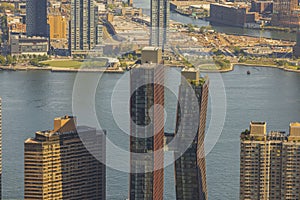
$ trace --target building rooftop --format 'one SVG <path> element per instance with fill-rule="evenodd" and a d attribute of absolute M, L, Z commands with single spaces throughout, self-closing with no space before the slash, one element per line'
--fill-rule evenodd
<path fill-rule="evenodd" d="M 257 122 L 251 121 L 250 124 L 250 131 L 246 129 L 245 131 L 241 133 L 241 139 L 244 140 L 264 141 L 265 140 L 269 141 L 270 140 L 290 141 L 300 141 L 300 122 L 294 122 L 290 123 L 290 127 L 289 134 L 285 134 L 287 133 L 283 131 L 271 131 L 267 134 L 266 127 L 266 122 Z"/>
<path fill-rule="evenodd" d="M 159 47 L 147 46 L 143 48 L 142 51 L 158 51 L 160 48 Z"/>

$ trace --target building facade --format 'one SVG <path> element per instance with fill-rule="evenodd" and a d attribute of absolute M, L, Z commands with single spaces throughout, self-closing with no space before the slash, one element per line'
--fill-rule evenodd
<path fill-rule="evenodd" d="M 40 131 L 36 133 L 34 138 L 30 138 L 25 141 L 24 154 L 24 199 L 69 199 L 73 200 L 92 199 L 105 199 L 106 191 L 105 183 L 106 179 L 106 172 L 105 165 L 100 162 L 99 159 L 105 159 L 105 132 L 98 132 L 94 129 L 89 127 L 76 127 L 76 120 L 74 117 L 67 116 L 54 119 L 54 130 L 50 131 Z M 100 153 L 94 157 L 85 146 L 94 145 L 95 150 Z M 101 158 L 97 156 L 102 156 Z"/>
<path fill-rule="evenodd" d="M 27 36 L 31 37 L 34 36 L 47 37 L 49 36 L 49 32 L 47 22 L 47 0 L 26 0 L 26 32 Z"/>
<path fill-rule="evenodd" d="M 86 54 L 95 47 L 96 41 L 96 25 L 95 21 L 97 21 L 95 13 L 96 11 L 93 0 L 71 0 L 71 18 L 69 39 L 70 45 L 71 54 Z"/>
<path fill-rule="evenodd" d="M 247 23 L 254 23 L 257 21 L 258 17 L 258 13 L 253 12 L 249 12 L 249 8 L 245 6 L 237 6 L 230 4 L 211 3 L 210 8 L 210 14 L 209 21 L 213 23 L 219 24 L 223 24 L 231 26 L 242 27 L 246 26 Z"/>
<path fill-rule="evenodd" d="M 152 63 L 161 64 L 162 62 L 162 49 L 158 47 L 145 47 L 142 49 L 141 62 L 143 64 L 148 63 Z"/>
<path fill-rule="evenodd" d="M 12 56 L 17 55 L 44 55 L 48 54 L 49 48 L 49 42 L 48 38 L 40 37 L 29 37 L 17 35 L 11 35 L 10 38 L 10 53 Z"/>
<path fill-rule="evenodd" d="M 169 0 L 151 0 L 151 5 L 150 22 L 151 32 L 150 41 L 150 45 L 153 46 L 165 48 L 168 42 L 169 23 L 170 19 L 170 4 Z"/>
<path fill-rule="evenodd" d="M 164 88 L 163 84 L 164 80 L 164 70 L 163 66 L 149 65 L 143 65 L 143 66 L 130 71 L 130 84 L 131 90 L 130 109 L 131 121 L 130 128 L 131 132 L 130 141 L 130 150 L 131 154 L 130 159 L 130 177 L 129 200 L 163 200 L 164 180 L 164 151 L 163 153 L 164 142 Z"/>
<path fill-rule="evenodd" d="M 279 26 L 293 28 L 299 28 L 300 26 L 300 10 L 298 4 L 298 0 L 274 0 L 273 5 L 273 11 L 271 23 L 274 26 Z"/>
<path fill-rule="evenodd" d="M 177 116 L 175 133 L 175 137 L 179 138 L 179 143 L 185 143 L 189 140 L 193 142 L 191 144 L 184 153 L 175 151 L 175 158 L 179 158 L 175 162 L 176 200 L 207 200 L 206 171 L 206 167 L 204 147 L 204 142 L 206 122 L 206 118 L 208 99 L 208 78 L 200 78 L 199 70 L 191 69 L 183 69 L 182 76 L 187 80 L 182 80 L 179 90 L 178 99 Z M 191 128 L 192 125 L 195 128 Z"/>
<path fill-rule="evenodd" d="M 241 133 L 240 176 L 240 199 L 263 199 L 267 200 L 276 199 L 300 199 L 300 176 L 300 123 L 291 123 L 289 133 L 274 131 L 267 133 L 266 128 L 266 122 L 250 122 L 250 131 L 247 130 Z"/>
<path fill-rule="evenodd" d="M 67 39 L 67 24 L 68 26 L 67 20 L 65 17 L 60 14 L 51 14 L 49 15 L 48 16 L 48 20 L 50 31 L 50 39 Z"/>

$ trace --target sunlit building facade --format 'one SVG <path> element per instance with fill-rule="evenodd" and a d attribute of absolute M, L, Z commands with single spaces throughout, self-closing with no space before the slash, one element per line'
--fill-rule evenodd
<path fill-rule="evenodd" d="M 106 172 L 105 165 L 98 160 L 105 160 L 105 132 L 101 132 L 97 131 L 93 128 L 82 126 L 76 127 L 76 118 L 68 116 L 54 119 L 54 130 L 50 131 L 40 131 L 36 133 L 34 138 L 30 138 L 25 141 L 24 158 L 24 199 L 68 199 L 72 200 L 93 199 L 97 199 L 101 200 L 105 199 L 106 191 L 105 183 L 106 181 Z M 91 147 L 94 152 L 99 152 L 95 155 L 90 153 Z"/>
<path fill-rule="evenodd" d="M 291 123 L 289 133 L 274 131 L 267 133 L 266 128 L 266 122 L 250 122 L 250 131 L 247 130 L 241 133 L 240 176 L 240 199 L 264 199 L 269 200 L 278 199 L 300 199 L 300 190 L 298 189 L 300 186 L 300 123 Z"/>

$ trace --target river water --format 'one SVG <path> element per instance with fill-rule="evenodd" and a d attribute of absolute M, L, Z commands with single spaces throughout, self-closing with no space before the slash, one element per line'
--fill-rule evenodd
<path fill-rule="evenodd" d="M 226 119 L 222 133 L 218 141 L 212 150 L 207 156 L 207 178 L 209 199 L 238 199 L 239 195 L 239 133 L 248 127 L 251 120 L 259 120 L 268 121 L 268 130 L 281 130 L 288 131 L 289 122 L 300 121 L 300 74 L 288 72 L 273 68 L 251 67 L 236 67 L 234 71 L 221 74 L 225 86 L 227 105 Z M 3 115 L 3 199 L 23 199 L 23 143 L 26 138 L 33 137 L 35 131 L 53 129 L 53 118 L 72 113 L 71 105 L 73 85 L 76 73 L 58 73 L 29 71 L 25 72 L 13 72 L 1 71 L 0 76 L 0 95 L 2 97 Z M 98 87 L 96 96 L 97 114 L 103 128 L 107 129 L 109 139 L 117 145 L 128 150 L 129 137 L 121 131 L 113 120 L 110 112 L 112 91 L 119 79 L 123 77 L 125 81 L 119 92 L 123 92 L 124 96 L 128 95 L 128 73 L 123 74 L 104 74 Z M 128 173 L 107 168 L 107 199 L 124 200 L 128 193 Z M 171 200 L 175 199 L 173 166 L 168 166 L 165 171 L 165 199 Z M 172 132 L 174 128 L 176 102 L 172 96 L 167 94 L 167 106 L 169 121 L 167 119 L 166 131 Z M 117 104 L 126 105 L 124 99 L 115 99 Z M 251 70 L 251 75 L 246 74 L 247 70 Z M 128 126 L 128 121 L 124 117 L 124 121 Z M 174 81 L 171 76 L 170 82 Z M 209 110 L 208 121 L 210 115 Z"/>

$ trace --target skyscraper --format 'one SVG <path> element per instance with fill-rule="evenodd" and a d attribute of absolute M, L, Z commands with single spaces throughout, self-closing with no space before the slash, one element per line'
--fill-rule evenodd
<path fill-rule="evenodd" d="M 95 25 L 96 27 L 95 21 L 97 20 L 95 16 L 95 10 L 94 1 L 92 0 L 71 0 L 71 12 L 70 35 L 70 46 L 71 54 L 87 54 L 89 50 L 93 49 L 96 43 L 96 30 Z"/>
<path fill-rule="evenodd" d="M 164 154 L 163 150 L 164 142 L 164 88 L 163 84 L 164 80 L 164 70 L 163 66 L 149 65 L 144 65 L 140 67 L 130 71 L 130 81 L 131 93 L 130 106 L 131 122 L 130 127 L 131 131 L 130 142 L 130 150 L 131 154 L 130 161 L 130 183 L 129 194 L 130 200 L 163 200 L 164 176 L 163 168 L 164 164 Z"/>
<path fill-rule="evenodd" d="M 276 199 L 300 199 L 300 190 L 298 189 L 300 186 L 300 123 L 291 123 L 289 134 L 284 132 L 272 131 L 268 133 L 266 131 L 266 122 L 250 122 L 250 131 L 247 130 L 241 133 L 240 176 L 240 199 L 263 199 L 267 200 Z"/>
<path fill-rule="evenodd" d="M 34 36 L 48 37 L 49 35 L 48 27 L 47 22 L 47 0 L 26 0 L 26 34 L 31 37 Z"/>
<path fill-rule="evenodd" d="M 74 117 L 67 116 L 54 119 L 54 130 L 50 131 L 40 131 L 36 133 L 34 138 L 30 138 L 25 141 L 24 158 L 25 188 L 25 199 L 69 199 L 73 200 L 92 199 L 97 199 L 101 200 L 105 199 L 106 191 L 105 183 L 106 179 L 106 172 L 105 165 L 98 161 L 105 159 L 105 137 L 104 132 L 99 132 L 92 128 L 84 126 L 76 127 L 76 120 Z M 99 152 L 93 155 L 87 150 L 86 145 L 89 145 L 89 150 L 93 149 L 93 152 Z"/>
<path fill-rule="evenodd" d="M 191 68 L 192 69 L 184 69 L 181 76 L 185 78 L 182 82 L 179 89 L 176 126 L 175 133 L 175 137 L 179 137 L 179 143 L 183 143 L 191 140 L 192 142 L 186 151 L 180 156 L 180 152 L 174 151 L 175 155 L 175 158 L 179 157 L 175 162 L 176 200 L 207 200 L 206 173 L 206 167 L 204 147 L 204 143 L 206 120 L 208 97 L 208 79 L 200 77 L 199 71 Z"/>
<path fill-rule="evenodd" d="M 151 21 L 151 31 L 150 44 L 151 46 L 155 46 L 165 48 L 168 41 L 168 34 L 170 15 L 170 4 L 169 0 L 151 0 L 151 11 L 150 15 Z"/>

